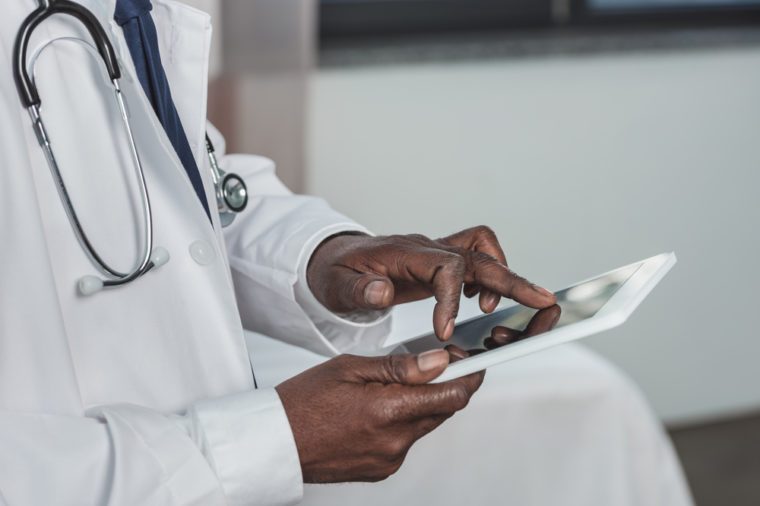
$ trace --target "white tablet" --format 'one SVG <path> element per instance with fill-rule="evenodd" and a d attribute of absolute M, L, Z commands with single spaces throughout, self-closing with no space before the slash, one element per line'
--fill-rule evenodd
<path fill-rule="evenodd" d="M 452 338 L 446 342 L 440 342 L 433 333 L 411 339 L 394 349 L 393 353 L 419 353 L 453 344 L 466 351 L 475 350 L 475 354 L 451 364 L 444 373 L 432 382 L 436 383 L 446 381 L 485 369 L 491 366 L 560 344 L 579 339 L 607 330 L 622 324 L 672 267 L 676 262 L 675 253 L 665 253 L 591 278 L 557 292 L 557 305 L 540 312 L 514 303 L 510 306 L 497 309 L 494 313 L 475 317 L 457 325 Z"/>

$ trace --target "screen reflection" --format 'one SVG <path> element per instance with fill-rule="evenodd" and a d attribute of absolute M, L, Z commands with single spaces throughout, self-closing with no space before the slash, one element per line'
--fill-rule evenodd
<path fill-rule="evenodd" d="M 539 311 L 519 305 L 509 307 L 464 323 L 457 326 L 452 338 L 446 344 L 440 341 L 432 334 L 405 343 L 399 351 L 419 353 L 432 349 L 452 345 L 462 350 L 476 353 L 483 350 L 501 347 L 565 326 L 593 317 L 639 268 L 640 264 L 619 269 L 561 291 L 557 292 L 557 305 Z"/>

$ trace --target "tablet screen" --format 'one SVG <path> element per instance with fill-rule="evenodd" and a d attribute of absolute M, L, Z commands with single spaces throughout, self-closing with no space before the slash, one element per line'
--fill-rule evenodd
<path fill-rule="evenodd" d="M 406 342 L 396 351 L 401 352 L 419 353 L 453 344 L 467 351 L 498 347 L 539 335 L 552 329 L 569 325 L 593 317 L 610 299 L 629 278 L 640 268 L 641 264 L 635 264 L 611 272 L 556 293 L 557 299 L 557 306 L 540 311 L 519 305 L 509 307 L 458 325 L 452 338 L 444 343 L 440 341 L 432 334 Z M 502 334 L 506 331 L 493 330 L 498 327 L 510 329 L 510 337 L 505 340 L 489 340 L 493 333 Z"/>

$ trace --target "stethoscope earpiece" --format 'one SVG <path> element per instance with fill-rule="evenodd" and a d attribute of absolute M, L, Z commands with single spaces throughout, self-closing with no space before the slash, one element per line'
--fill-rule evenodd
<path fill-rule="evenodd" d="M 167 263 L 170 259 L 170 255 L 168 251 L 164 248 L 160 247 L 156 247 L 153 251 L 151 255 L 151 263 L 153 266 L 153 268 L 159 268 Z"/>
<path fill-rule="evenodd" d="M 98 293 L 107 287 L 119 286 L 127 283 L 132 280 L 127 279 L 119 280 L 105 280 L 93 275 L 87 275 L 79 279 L 77 283 L 77 289 L 79 294 L 86 297 Z M 170 261 L 170 253 L 164 247 L 156 247 L 152 252 L 150 256 L 150 261 L 143 270 L 136 277 L 140 276 L 152 269 L 158 269 Z"/>
<path fill-rule="evenodd" d="M 85 296 L 89 296 L 99 292 L 103 290 L 104 286 L 104 281 L 96 276 L 91 275 L 87 275 L 79 279 L 77 283 L 77 288 L 80 295 Z"/>
<path fill-rule="evenodd" d="M 165 265 L 170 257 L 167 250 L 159 247 L 153 249 L 153 214 L 144 171 L 135 140 L 125 99 L 118 83 L 122 75 L 114 49 L 104 29 L 95 16 L 83 6 L 69 0 L 38 0 L 39 7 L 25 19 L 18 33 L 14 50 L 14 77 L 21 102 L 29 112 L 35 133 L 45 154 L 61 200 L 75 234 L 85 252 L 105 277 L 89 275 L 78 279 L 77 290 L 81 295 L 88 296 L 109 288 L 126 285 L 139 278 L 152 269 Z M 132 270 L 125 273 L 112 268 L 99 254 L 87 235 L 77 214 L 63 178 L 40 112 L 41 103 L 34 77 L 37 58 L 51 44 L 60 41 L 78 42 L 94 57 L 101 57 L 115 94 L 135 171 L 143 211 L 142 248 L 138 260 Z M 248 201 L 248 192 L 244 181 L 236 174 L 227 174 L 219 168 L 210 139 L 206 136 L 208 152 L 221 222 L 224 227 L 230 225 L 237 214 L 246 208 Z M 59 37 L 48 42 L 36 50 L 31 58 L 27 59 L 28 47 L 33 31 L 46 19 L 55 14 L 64 14 L 78 19 L 91 35 L 94 45 L 82 39 L 71 37 Z"/>

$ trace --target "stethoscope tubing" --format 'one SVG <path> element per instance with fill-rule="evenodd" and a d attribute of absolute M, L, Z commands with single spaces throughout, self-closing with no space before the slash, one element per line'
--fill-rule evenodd
<path fill-rule="evenodd" d="M 122 74 L 114 49 L 103 27 L 94 15 L 84 7 L 69 0 L 38 0 L 39 6 L 22 23 L 14 45 L 13 73 L 20 99 L 29 112 L 35 134 L 48 162 L 61 201 L 76 236 L 86 254 L 105 277 L 85 276 L 78 283 L 80 293 L 84 295 L 95 293 L 105 287 L 114 287 L 129 284 L 149 271 L 166 263 L 169 257 L 168 252 L 162 248 L 154 248 L 153 211 L 144 170 L 131 125 L 126 101 L 119 84 Z M 135 266 L 128 272 L 121 272 L 110 265 L 97 251 L 83 226 L 67 188 L 41 114 L 42 103 L 37 86 L 35 73 L 37 61 L 44 50 L 54 43 L 62 41 L 74 42 L 83 46 L 91 56 L 102 60 L 115 95 L 137 180 L 143 216 L 142 237 L 142 248 Z M 244 180 L 235 174 L 227 174 L 220 168 L 210 139 L 207 134 L 206 142 L 221 222 L 224 227 L 232 223 L 236 215 L 246 208 L 248 201 L 248 193 Z M 93 39 L 93 44 L 77 37 L 58 37 L 47 42 L 37 49 L 29 60 L 28 55 L 30 40 L 35 29 L 45 20 L 55 14 L 70 15 L 80 21 Z"/>
<path fill-rule="evenodd" d="M 148 271 L 151 267 L 151 254 L 153 250 L 153 230 L 152 207 L 143 167 L 136 144 L 125 100 L 117 80 L 111 80 L 115 99 L 120 112 L 121 121 L 128 141 L 130 154 L 135 171 L 141 203 L 143 223 L 142 251 L 137 265 L 130 272 L 122 272 L 114 268 L 99 254 L 86 233 L 69 193 L 52 147 L 51 142 L 40 113 L 40 105 L 33 105 L 28 108 L 38 140 L 45 154 L 64 208 L 77 238 L 92 261 L 107 278 L 103 282 L 104 286 L 113 287 L 129 283 Z M 59 37 L 46 42 L 33 53 L 28 64 L 30 78 L 36 91 L 36 63 L 43 52 L 55 42 L 69 42 L 78 44 L 85 48 L 92 57 L 98 57 L 95 47 L 86 41 L 73 37 Z"/>
<path fill-rule="evenodd" d="M 102 59 L 111 80 L 118 80 L 122 77 L 115 51 L 104 29 L 92 13 L 83 6 L 68 0 L 37 0 L 40 6 L 25 19 L 20 28 L 14 43 L 14 64 L 13 68 L 14 78 L 22 104 L 27 108 L 33 105 L 40 105 L 41 101 L 37 88 L 30 75 L 27 65 L 28 49 L 31 37 L 35 29 L 44 21 L 51 16 L 57 14 L 69 15 L 79 20 L 90 34 Z"/>

